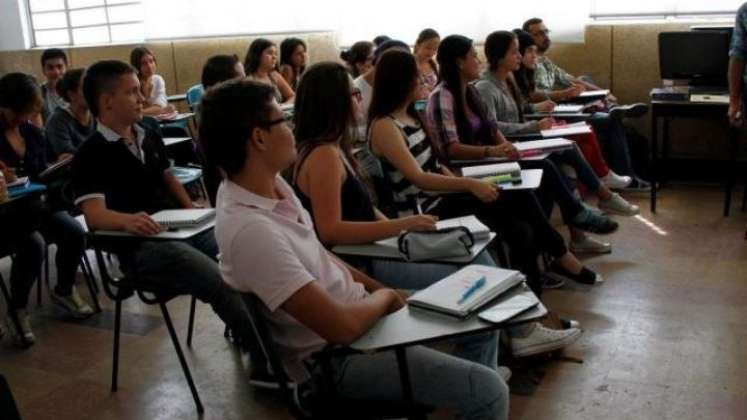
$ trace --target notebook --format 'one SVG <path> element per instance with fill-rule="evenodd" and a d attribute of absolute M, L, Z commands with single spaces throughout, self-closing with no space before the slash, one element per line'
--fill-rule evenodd
<path fill-rule="evenodd" d="M 505 297 L 499 297 L 492 306 L 480 312 L 477 316 L 482 320 L 493 323 L 502 323 L 538 305 L 540 300 L 524 285 L 517 287 L 517 293 L 507 293 Z"/>
<path fill-rule="evenodd" d="M 442 313 L 462 318 L 466 317 L 481 307 L 512 288 L 523 282 L 525 278 L 523 274 L 517 271 L 481 265 L 469 265 L 424 289 L 419 291 L 407 299 L 409 305 Z M 475 283 L 482 282 L 482 286 L 475 290 Z"/>
<path fill-rule="evenodd" d="M 558 104 L 552 111 L 553 114 L 558 114 L 577 113 L 581 112 L 586 106 L 582 105 L 562 104 Z"/>
<path fill-rule="evenodd" d="M 521 182 L 521 168 L 517 162 L 509 162 L 507 163 L 501 163 L 475 166 L 465 167 L 461 170 L 463 176 L 468 177 L 482 179 L 491 180 L 497 177 L 505 176 L 505 179 L 498 180 L 497 183 L 506 182 Z"/>
<path fill-rule="evenodd" d="M 172 210 L 163 210 L 156 213 L 151 216 L 156 222 L 165 227 L 170 228 L 180 228 L 197 226 L 211 219 L 215 216 L 215 209 L 176 209 Z"/>
<path fill-rule="evenodd" d="M 546 152 L 550 152 L 562 150 L 573 147 L 575 143 L 571 140 L 563 138 L 551 138 L 553 139 L 536 140 L 513 143 L 520 154 L 525 154 L 531 151 Z"/>
<path fill-rule="evenodd" d="M 30 182 L 28 177 L 19 177 L 14 181 L 6 184 L 7 188 L 20 188 L 28 186 Z"/>
<path fill-rule="evenodd" d="M 611 90 L 605 89 L 601 90 L 595 90 L 585 91 L 581 93 L 578 97 L 581 98 L 592 98 L 605 97 L 609 95 Z"/>
<path fill-rule="evenodd" d="M 570 124 L 558 127 L 540 131 L 542 137 L 547 138 L 561 137 L 566 136 L 591 133 L 591 128 L 584 122 L 574 124 Z"/>
<path fill-rule="evenodd" d="M 476 240 L 488 239 L 490 235 L 490 229 L 473 215 L 456 218 L 441 220 L 436 223 L 436 228 L 439 230 L 448 228 L 461 226 L 467 228 Z"/>

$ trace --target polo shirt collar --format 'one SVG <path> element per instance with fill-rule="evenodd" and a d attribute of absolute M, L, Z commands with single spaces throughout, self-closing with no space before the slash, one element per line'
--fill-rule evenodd
<path fill-rule="evenodd" d="M 268 211 L 273 212 L 282 200 L 278 200 L 262 196 L 250 191 L 227 179 L 224 181 L 229 197 L 234 201 L 242 205 L 253 207 Z M 279 174 L 276 178 L 276 185 L 284 196 L 286 200 L 291 200 L 293 195 L 292 189 Z"/>
<path fill-rule="evenodd" d="M 122 139 L 122 137 L 110 128 L 105 125 L 99 120 L 97 120 L 96 129 L 107 141 L 112 142 L 116 142 Z M 145 130 L 137 124 L 133 125 L 135 131 L 138 144 L 142 144 L 145 137 Z"/>

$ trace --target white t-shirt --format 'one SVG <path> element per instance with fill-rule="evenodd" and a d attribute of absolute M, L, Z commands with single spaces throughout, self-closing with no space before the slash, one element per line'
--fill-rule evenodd
<path fill-rule="evenodd" d="M 264 314 L 288 373 L 293 379 L 299 382 L 309 378 L 302 362 L 315 352 L 320 350 L 328 343 L 323 339 L 280 308 L 295 292 L 314 280 L 336 300 L 345 303 L 358 301 L 366 297 L 367 293 L 362 284 L 355 282 L 350 271 L 318 241 L 312 219 L 286 182 L 278 175 L 275 188 L 286 198 L 282 200 L 275 200 L 257 195 L 230 181 L 224 181 L 218 190 L 215 235 L 220 249 L 219 264 L 223 279 L 233 288 L 241 292 L 253 292 L 270 311 Z"/>
<path fill-rule="evenodd" d="M 362 74 L 353 81 L 355 87 L 360 90 L 362 98 L 361 105 L 364 117 L 367 118 L 368 114 L 368 110 L 370 106 L 372 98 L 372 86 L 365 79 Z"/>
<path fill-rule="evenodd" d="M 158 105 L 165 108 L 168 104 L 164 79 L 159 75 L 157 74 L 152 76 L 152 89 L 149 96 L 146 100 L 150 105 Z"/>

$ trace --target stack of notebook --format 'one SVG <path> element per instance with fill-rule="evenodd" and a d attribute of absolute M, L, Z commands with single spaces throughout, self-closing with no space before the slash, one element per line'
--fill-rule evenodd
<path fill-rule="evenodd" d="M 510 162 L 506 163 L 502 163 L 467 167 L 462 168 L 462 176 L 480 179 L 498 184 L 511 182 L 512 183 L 521 183 L 521 168 L 517 162 Z"/>
<path fill-rule="evenodd" d="M 503 294 L 522 283 L 525 279 L 524 275 L 517 271 L 481 265 L 469 265 L 409 297 L 407 301 L 409 305 L 435 311 L 462 318 L 466 317 Z"/>
<path fill-rule="evenodd" d="M 154 221 L 167 228 L 174 228 L 174 229 L 198 226 L 211 219 L 215 216 L 215 209 L 175 209 L 173 210 L 163 210 L 156 213 L 151 216 Z"/>
<path fill-rule="evenodd" d="M 566 149 L 573 147 L 575 143 L 571 140 L 559 138 L 529 141 L 517 142 L 514 145 L 520 154 L 526 154 L 530 152 L 536 152 L 549 153 Z"/>

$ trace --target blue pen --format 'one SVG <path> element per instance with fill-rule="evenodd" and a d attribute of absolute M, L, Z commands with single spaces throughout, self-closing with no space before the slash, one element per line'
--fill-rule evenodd
<path fill-rule="evenodd" d="M 473 283 L 464 293 L 457 303 L 458 304 L 462 304 L 472 295 L 486 284 L 486 280 L 485 275 Z"/>

